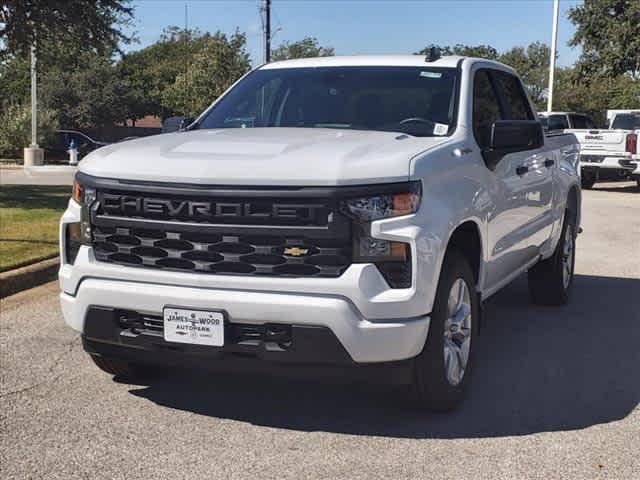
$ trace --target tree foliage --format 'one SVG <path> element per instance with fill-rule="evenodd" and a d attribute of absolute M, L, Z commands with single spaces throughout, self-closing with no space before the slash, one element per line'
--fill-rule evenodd
<path fill-rule="evenodd" d="M 335 55 L 334 48 L 321 46 L 316 38 L 310 37 L 306 37 L 301 40 L 294 42 L 284 42 L 272 52 L 271 57 L 274 61 L 300 58 L 323 57 Z"/>
<path fill-rule="evenodd" d="M 598 82 L 586 82 L 579 80 L 574 68 L 561 68 L 556 70 L 556 75 L 554 95 L 554 110 L 565 111 L 576 111 L 586 113 L 599 125 L 604 127 L 606 123 L 605 113 L 607 109 L 640 109 L 640 82 L 627 75 L 620 75 L 616 77 L 601 78 Z"/>
<path fill-rule="evenodd" d="M 630 74 L 635 78 L 640 80 L 640 0 L 586 0 L 581 4 L 569 9 L 569 18 L 576 27 L 576 32 L 570 42 L 570 46 L 578 46 L 582 47 L 582 53 L 576 66 L 579 75 L 588 79 L 596 77 L 614 77 L 625 74 Z"/>
<path fill-rule="evenodd" d="M 22 157 L 22 149 L 30 143 L 31 137 L 31 113 L 29 104 L 7 103 L 0 110 L 0 157 L 11 158 Z M 45 109 L 40 111 L 38 117 L 38 136 L 37 140 L 39 145 L 46 145 L 53 137 L 55 131 L 59 126 L 54 112 Z"/>
<path fill-rule="evenodd" d="M 519 73 L 532 101 L 540 108 L 545 104 L 548 85 L 549 66 L 550 56 L 550 47 L 540 42 L 536 42 L 524 47 L 514 47 L 498 56 L 499 61 L 512 67 Z"/>
<path fill-rule="evenodd" d="M 41 90 L 41 104 L 46 108 L 56 112 L 59 123 L 65 127 L 81 129 L 110 125 L 116 122 L 123 122 L 127 117 L 127 107 L 131 93 L 126 81 L 118 73 L 111 59 L 92 53 L 87 53 L 80 57 L 81 68 L 74 70 L 56 70 L 49 72 L 43 80 Z"/>
<path fill-rule="evenodd" d="M 433 47 L 440 51 L 440 55 L 455 55 L 484 58 L 494 60 L 498 58 L 498 51 L 493 47 L 489 45 L 476 45 L 474 46 L 461 44 L 457 44 L 453 46 L 445 46 L 434 44 L 430 44 L 415 54 L 420 55 L 428 55 Z"/>
<path fill-rule="evenodd" d="M 201 52 L 211 37 L 209 33 L 204 34 L 197 29 L 181 29 L 175 26 L 170 26 L 164 30 L 159 40 L 146 48 L 124 55 L 118 67 L 121 76 L 126 79 L 133 93 L 133 102 L 129 107 L 129 117 L 135 119 L 150 115 L 156 115 L 164 118 L 176 113 L 172 107 L 168 107 L 164 99 L 166 89 L 172 87 L 179 75 L 186 72 L 193 57 Z"/>
<path fill-rule="evenodd" d="M 243 75 L 248 72 L 251 66 L 250 58 L 246 48 L 246 34 L 237 31 L 229 37 L 225 34 L 219 31 L 214 34 L 205 38 L 199 51 L 193 55 L 186 71 L 177 75 L 174 82 L 162 92 L 162 105 L 167 109 L 178 114 L 196 116 L 221 95 L 226 89 Z"/>
<path fill-rule="evenodd" d="M 0 56 L 19 55 L 26 55 L 33 44 L 37 45 L 39 56 L 50 56 L 55 53 L 57 45 L 79 45 L 85 50 L 90 49 L 102 54 L 110 54 L 117 49 L 120 42 L 127 43 L 131 38 L 123 33 L 121 28 L 130 22 L 133 12 L 128 0 L 3 0 L 0 4 L 0 39 L 4 45 L 0 50 Z"/>

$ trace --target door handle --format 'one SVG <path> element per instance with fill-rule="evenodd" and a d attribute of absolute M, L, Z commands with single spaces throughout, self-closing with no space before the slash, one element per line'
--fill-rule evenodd
<path fill-rule="evenodd" d="M 529 170 L 530 169 L 526 166 L 522 165 L 516 168 L 516 174 L 520 176 L 522 176 L 528 172 Z"/>
<path fill-rule="evenodd" d="M 556 162 L 552 159 L 545 159 L 544 164 L 545 167 L 547 168 L 551 168 L 555 163 Z"/>

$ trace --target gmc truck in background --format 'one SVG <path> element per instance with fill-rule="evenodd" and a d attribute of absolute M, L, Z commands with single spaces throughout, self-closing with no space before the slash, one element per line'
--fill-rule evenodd
<path fill-rule="evenodd" d="M 610 123 L 610 130 L 598 129 L 590 118 L 583 114 L 572 112 L 547 112 L 538 114 L 544 128 L 550 133 L 560 131 L 574 134 L 580 143 L 581 187 L 588 190 L 598 181 L 633 179 L 637 181 L 640 187 L 640 152 L 638 148 L 638 135 L 640 131 L 640 113 L 629 111 L 618 110 L 607 112 Z"/>
<path fill-rule="evenodd" d="M 572 286 L 581 201 L 577 140 L 572 134 L 545 135 L 515 70 L 496 62 L 466 57 L 374 56 L 304 59 L 270 63 L 249 72 L 183 131 L 114 144 L 95 151 L 81 161 L 68 207 L 61 220 L 60 298 L 66 323 L 82 334 L 83 346 L 99 368 L 115 376 L 132 377 L 172 365 L 204 369 L 241 361 L 245 365 L 306 364 L 360 369 L 381 366 L 409 385 L 420 406 L 441 412 L 457 406 L 472 376 L 483 302 L 526 271 L 533 303 L 560 306 L 568 301 Z"/>

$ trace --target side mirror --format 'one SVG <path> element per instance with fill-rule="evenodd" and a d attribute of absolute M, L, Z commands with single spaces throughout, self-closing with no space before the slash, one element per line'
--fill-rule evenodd
<path fill-rule="evenodd" d="M 194 122 L 195 118 L 193 117 L 183 117 L 179 125 L 179 129 L 182 130 L 186 129 L 186 128 Z"/>
<path fill-rule="evenodd" d="M 541 123 L 535 120 L 501 120 L 494 123 L 492 127 L 490 147 L 483 150 L 482 154 L 488 167 L 493 170 L 506 154 L 537 149 L 543 147 L 544 143 L 544 135 Z"/>
<path fill-rule="evenodd" d="M 169 133 L 177 131 L 182 130 L 188 126 L 194 121 L 194 117 L 175 116 L 173 117 L 169 117 L 164 120 L 162 129 L 162 133 Z"/>

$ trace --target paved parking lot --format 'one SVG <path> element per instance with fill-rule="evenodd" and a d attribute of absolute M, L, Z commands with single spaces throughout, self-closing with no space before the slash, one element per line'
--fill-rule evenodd
<path fill-rule="evenodd" d="M 523 277 L 489 301 L 469 398 L 453 415 L 434 415 L 408 410 L 399 399 L 402 390 L 349 382 L 329 383 L 312 378 L 291 380 L 255 375 L 203 375 L 196 372 L 177 372 L 167 379 L 141 385 L 118 383 L 99 371 L 83 353 L 77 336 L 63 324 L 57 301 L 57 285 L 52 283 L 4 300 L 0 317 L 0 462 L 3 478 L 91 479 L 148 478 L 192 479 L 215 478 L 467 478 L 519 478 L 640 479 L 640 462 L 640 192 L 631 183 L 602 185 L 584 193 L 584 234 L 579 237 L 575 288 L 570 306 L 557 309 L 530 306 Z"/>

